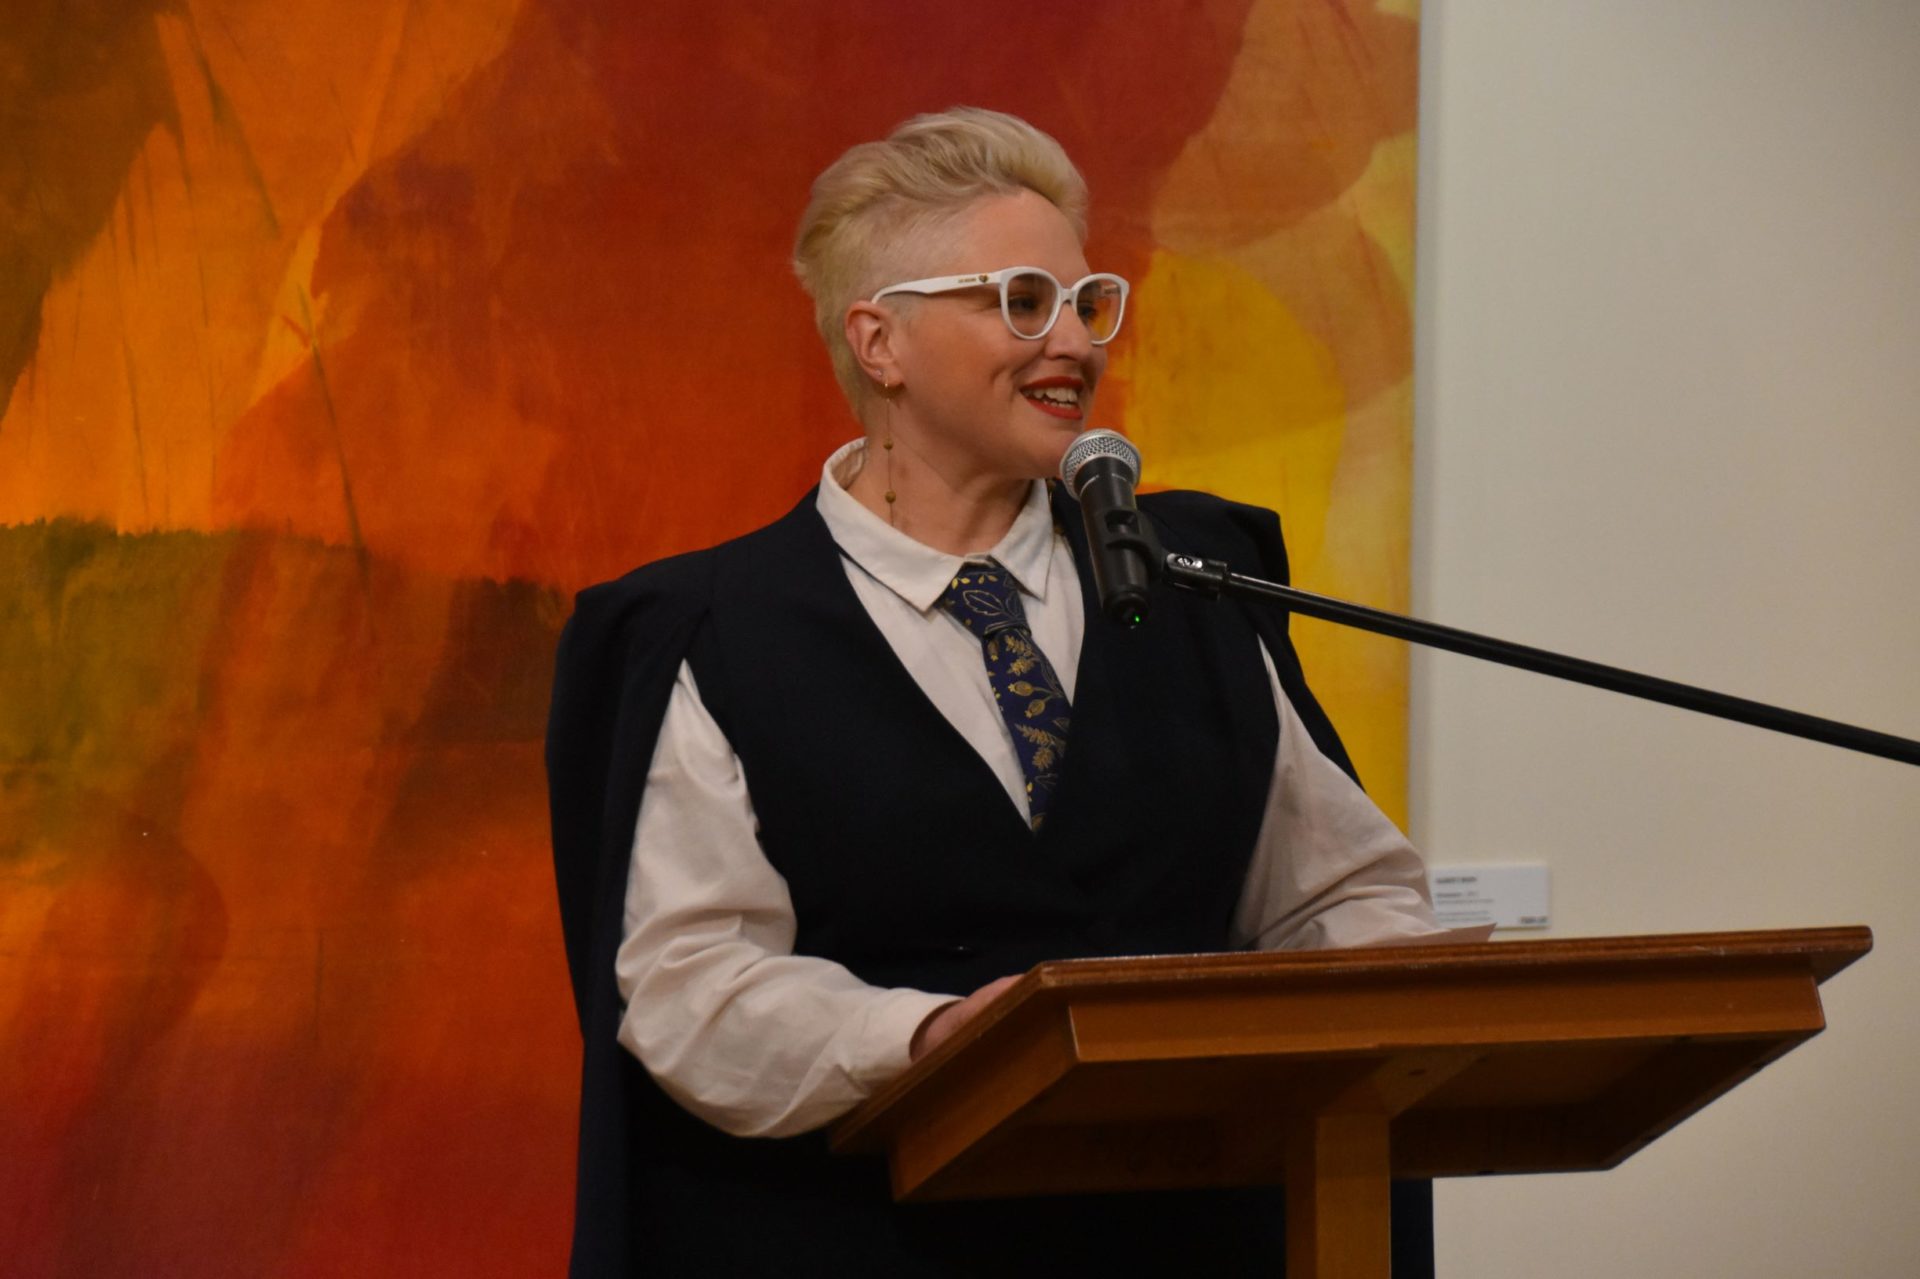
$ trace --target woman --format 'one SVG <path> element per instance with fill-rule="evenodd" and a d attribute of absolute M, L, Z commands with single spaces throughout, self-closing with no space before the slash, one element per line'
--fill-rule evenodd
<path fill-rule="evenodd" d="M 819 1130 L 938 1042 L 1034 962 L 1069 956 L 1356 944 L 1435 933 L 1418 858 L 1349 778 L 1344 752 L 1302 679 L 1281 616 L 1230 604 L 1164 599 L 1149 627 L 1125 633 L 1088 619 L 1089 582 L 1077 511 L 1043 482 L 1088 418 L 1129 290 L 1085 261 L 1085 184 L 1054 140 L 1010 116 L 962 109 L 910 121 L 884 141 L 855 147 L 821 175 L 799 231 L 795 265 L 863 435 L 827 459 L 819 488 L 768 529 L 584 592 L 562 643 L 549 744 L 557 868 L 586 1050 L 575 1273 L 968 1274 L 1152 1267 L 1271 1270 L 1284 1254 L 1277 1196 L 1264 1192 L 1114 1196 L 916 1208 L 892 1206 L 878 1166 L 829 1157 Z M 1286 576 L 1274 517 L 1192 493 L 1142 498 L 1167 545 Z"/>

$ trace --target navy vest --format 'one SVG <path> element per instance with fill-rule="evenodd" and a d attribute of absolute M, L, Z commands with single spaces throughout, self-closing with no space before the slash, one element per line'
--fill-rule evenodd
<path fill-rule="evenodd" d="M 1064 772 L 1047 824 L 1036 836 L 980 756 L 921 692 L 860 605 L 825 527 L 810 506 L 731 550 L 716 566 L 709 617 L 689 656 L 703 696 L 741 759 L 767 855 L 788 882 L 799 923 L 796 951 L 835 959 L 869 982 L 958 994 L 1051 957 L 1223 950 L 1261 815 L 1277 739 L 1277 721 L 1253 628 L 1202 600 L 1166 600 L 1150 626 L 1127 633 L 1092 614 L 1095 591 L 1082 583 L 1089 608 Z"/>
<path fill-rule="evenodd" d="M 1074 546 L 1088 613 L 1065 770 L 1044 830 L 1033 833 L 985 763 L 921 692 L 858 602 L 811 495 L 784 520 L 738 541 L 661 566 L 682 606 L 659 610 L 689 631 L 685 651 L 706 703 L 741 759 L 768 858 L 789 884 L 797 920 L 796 952 L 834 959 L 870 983 L 960 994 L 1052 958 L 1222 950 L 1259 827 L 1277 743 L 1277 722 L 1259 647 L 1265 634 L 1296 707 L 1335 759 L 1345 758 L 1299 675 L 1279 616 L 1160 590 L 1149 625 L 1127 632 L 1099 618 L 1076 509 L 1062 501 L 1056 515 Z M 678 1109 L 630 1058 L 623 1063 L 632 1274 L 890 1275 L 1276 1272 L 1285 1258 L 1282 1196 L 1276 1189 L 1165 1193 L 923 1206 L 891 1204 L 881 1164 L 829 1156 L 823 1133 L 778 1140 L 729 1138 Z M 1262 548 L 1244 509 L 1185 493 L 1142 500 L 1169 545 L 1284 577 L 1276 536 Z M 1407 1245 L 1396 1273 L 1431 1273 L 1430 1225 L 1415 1202 Z"/>

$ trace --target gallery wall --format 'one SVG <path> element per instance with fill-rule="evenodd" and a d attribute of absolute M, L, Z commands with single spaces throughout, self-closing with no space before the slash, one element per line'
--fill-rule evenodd
<path fill-rule="evenodd" d="M 1423 12 L 1414 602 L 1424 616 L 1912 737 L 1920 737 L 1920 151 L 1920 8 L 1900 0 L 1691 0 L 1680 4 L 1429 0 Z M 1909 1201 L 1920 1180 L 1920 1111 L 1909 1100 L 1920 1039 L 1912 976 L 1920 967 L 1920 769 L 1435 654 L 1414 659 L 1412 830 L 1437 861 L 1543 861 L 1552 869 L 1554 936 L 1866 923 L 1877 949 L 1825 988 L 1830 1029 L 1611 1173 L 1446 1183 L 1437 1194 L 1441 1274 L 1455 1279 L 1536 1276 L 1908 1276 L 1920 1243 Z"/>

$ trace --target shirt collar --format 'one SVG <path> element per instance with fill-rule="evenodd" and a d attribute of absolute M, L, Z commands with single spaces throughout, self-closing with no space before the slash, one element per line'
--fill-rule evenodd
<path fill-rule="evenodd" d="M 1045 482 L 1032 481 L 1025 503 L 1010 529 L 995 546 L 966 556 L 949 554 L 915 541 L 866 508 L 845 489 L 865 461 L 866 440 L 856 439 L 836 450 L 823 466 L 816 506 L 834 541 L 860 568 L 922 613 L 934 606 L 964 562 L 992 557 L 1011 573 L 1023 593 L 1043 601 L 1047 595 L 1055 533 Z"/>

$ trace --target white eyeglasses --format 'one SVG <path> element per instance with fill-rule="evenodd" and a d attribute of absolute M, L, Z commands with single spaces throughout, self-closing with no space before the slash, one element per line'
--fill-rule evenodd
<path fill-rule="evenodd" d="M 989 273 L 936 277 L 892 285 L 877 291 L 869 301 L 877 302 L 894 293 L 930 295 L 973 288 L 998 286 L 1002 316 L 1010 331 L 1022 339 L 1039 340 L 1052 330 L 1062 309 L 1071 301 L 1093 344 L 1104 345 L 1119 332 L 1129 288 L 1128 282 L 1115 274 L 1089 274 L 1069 287 L 1042 268 L 1019 266 Z"/>

